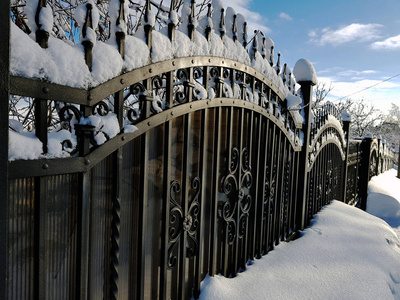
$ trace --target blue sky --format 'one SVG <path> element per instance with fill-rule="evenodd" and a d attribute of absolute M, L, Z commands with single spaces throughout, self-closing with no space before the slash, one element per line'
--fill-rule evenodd
<path fill-rule="evenodd" d="M 332 82 L 333 89 L 330 95 L 331 100 L 347 96 L 378 83 L 390 77 L 400 74 L 400 0 L 337 0 L 333 1 L 319 0 L 287 0 L 283 1 L 249 0 L 222 0 L 225 6 L 231 6 L 237 11 L 245 15 L 249 24 L 249 30 L 260 29 L 275 42 L 275 51 L 281 51 L 283 61 L 293 68 L 297 60 L 301 58 L 306 58 L 312 62 L 316 70 L 319 81 L 326 82 L 327 86 Z M 392 79 L 360 93 L 354 94 L 350 98 L 356 101 L 368 101 L 385 113 L 389 108 L 392 102 L 400 106 L 400 75 Z"/>

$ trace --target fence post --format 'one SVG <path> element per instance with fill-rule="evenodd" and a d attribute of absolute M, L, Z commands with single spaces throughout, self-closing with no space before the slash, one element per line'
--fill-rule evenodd
<path fill-rule="evenodd" d="M 9 88 L 10 84 L 9 77 L 10 51 L 10 43 L 9 39 L 10 35 L 10 0 L 4 0 L 0 2 L 0 67 L 0 99 L 4 102 L 0 107 L 0 135 L 4 141 L 2 147 L 0 147 L 0 239 L 2 242 L 0 246 L 0 295 L 4 295 L 4 299 L 7 299 L 7 275 L 8 269 L 7 265 L 8 239 L 7 235 L 8 213 L 8 132 Z"/>
<path fill-rule="evenodd" d="M 348 163 L 349 147 L 350 125 L 351 119 L 349 118 L 344 118 L 345 116 L 344 112 L 342 113 L 343 125 L 343 130 L 345 133 L 346 146 L 345 155 L 344 166 L 342 186 L 342 202 L 346 203 L 347 187 L 347 181 L 348 169 L 347 167 Z M 346 111 L 346 116 L 348 115 Z"/>
<path fill-rule="evenodd" d="M 400 144 L 399 142 L 398 154 L 398 158 L 397 169 L 398 167 L 397 178 L 399 178 L 400 180 L 400 166 L 399 168 L 400 164 Z"/>
<path fill-rule="evenodd" d="M 300 154 L 299 169 L 299 187 L 297 197 L 297 201 L 301 204 L 297 206 L 300 210 L 297 216 L 300 220 L 299 229 L 304 230 L 306 223 L 306 207 L 307 203 L 306 198 L 308 181 L 307 183 L 308 167 L 309 145 L 310 144 L 311 114 L 313 87 L 316 83 L 315 71 L 311 63 L 305 59 L 301 59 L 296 64 L 294 70 L 294 74 L 301 87 L 301 91 L 303 98 L 304 115 L 305 119 L 303 126 L 304 139 L 303 144 L 303 148 Z"/>
<path fill-rule="evenodd" d="M 361 161 L 359 171 L 359 194 L 360 202 L 359 200 L 360 206 L 359 204 L 359 208 L 365 211 L 367 206 L 368 184 L 369 179 L 370 175 L 370 160 L 372 137 L 365 137 L 361 144 Z"/>

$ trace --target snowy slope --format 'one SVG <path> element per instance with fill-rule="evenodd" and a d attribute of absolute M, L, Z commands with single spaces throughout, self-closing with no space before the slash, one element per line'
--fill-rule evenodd
<path fill-rule="evenodd" d="M 384 221 L 370 214 L 337 201 L 324 208 L 314 219 L 311 226 L 305 230 L 301 238 L 289 243 L 283 243 L 274 250 L 252 265 L 248 266 L 248 270 L 231 279 L 220 276 L 206 278 L 201 289 L 201 299 L 379 299 L 400 299 L 400 240 L 395 231 Z M 383 175 L 391 177 L 391 181 L 386 180 L 378 181 L 382 190 L 387 183 L 397 182 L 397 190 L 400 186 L 400 180 L 394 180 L 394 172 Z M 388 199 L 385 194 L 382 194 L 381 201 Z"/>

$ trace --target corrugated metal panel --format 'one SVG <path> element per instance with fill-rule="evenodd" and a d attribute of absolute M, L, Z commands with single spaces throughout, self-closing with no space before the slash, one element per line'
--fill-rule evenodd
<path fill-rule="evenodd" d="M 12 300 L 21 299 L 33 299 L 34 263 L 34 178 L 25 178 L 21 179 L 9 180 L 9 207 L 8 240 L 8 299 Z"/>
<path fill-rule="evenodd" d="M 89 299 L 103 299 L 103 293 L 108 296 L 108 283 L 109 275 L 108 271 L 111 229 L 110 225 L 111 221 L 111 209 L 113 189 L 113 156 L 111 155 L 92 169 L 91 196 L 91 214 L 89 268 Z"/>
<path fill-rule="evenodd" d="M 77 234 L 78 176 L 75 174 L 71 175 L 61 175 L 43 178 L 47 181 L 47 193 L 46 197 L 47 201 L 47 242 L 46 253 L 47 267 L 46 294 L 48 299 L 72 299 L 75 297 L 76 281 L 76 256 Z"/>

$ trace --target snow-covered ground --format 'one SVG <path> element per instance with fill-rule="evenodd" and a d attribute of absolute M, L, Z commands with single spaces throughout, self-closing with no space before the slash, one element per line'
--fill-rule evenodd
<path fill-rule="evenodd" d="M 311 226 L 304 231 L 301 238 L 288 243 L 282 243 L 273 251 L 248 267 L 246 271 L 231 279 L 220 276 L 207 277 L 202 284 L 200 299 L 342 299 L 400 299 L 400 179 L 396 179 L 397 171 L 393 169 L 373 178 L 370 182 L 367 213 L 337 201 L 325 207 L 313 220 Z"/>

